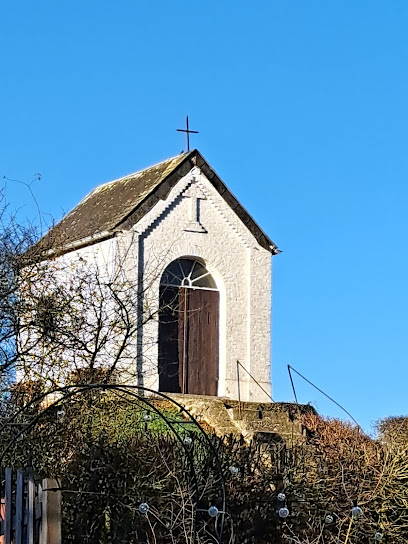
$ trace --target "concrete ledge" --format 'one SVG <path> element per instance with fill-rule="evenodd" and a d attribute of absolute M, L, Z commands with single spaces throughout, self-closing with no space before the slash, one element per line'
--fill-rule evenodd
<path fill-rule="evenodd" d="M 168 394 L 175 400 L 184 407 L 201 423 L 205 423 L 217 436 L 233 435 L 238 437 L 242 435 L 247 441 L 254 439 L 267 441 L 272 440 L 298 441 L 304 439 L 305 433 L 302 423 L 302 415 L 317 412 L 311 405 L 299 405 L 291 403 L 274 403 L 240 402 L 223 397 L 219 397 L 192 395 Z"/>

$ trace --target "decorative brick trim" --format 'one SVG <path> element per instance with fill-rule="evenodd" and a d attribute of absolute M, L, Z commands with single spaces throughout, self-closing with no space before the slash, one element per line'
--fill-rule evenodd
<path fill-rule="evenodd" d="M 202 180 L 203 177 L 211 185 L 209 181 L 197 166 L 196 166 L 173 188 L 166 200 L 157 202 L 149 215 L 150 217 L 145 216 L 135 226 L 139 234 L 144 234 L 148 229 L 152 228 L 155 222 L 159 220 L 168 209 L 174 204 L 176 200 L 186 192 L 193 183 L 197 185 L 228 227 L 237 235 L 246 248 L 251 249 L 257 249 L 257 243 L 255 244 L 253 240 L 253 236 L 249 232 L 245 235 L 239 227 L 232 222 L 222 208 L 222 204 L 213 196 Z M 226 206 L 221 196 L 219 197 Z"/>

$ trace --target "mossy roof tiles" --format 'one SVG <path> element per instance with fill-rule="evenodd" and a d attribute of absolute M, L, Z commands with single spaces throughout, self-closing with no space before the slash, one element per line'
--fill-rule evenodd
<path fill-rule="evenodd" d="M 99 186 L 90 193 L 47 234 L 43 240 L 57 252 L 65 252 L 77 247 L 94 243 L 104 238 L 108 238 L 114 235 L 115 231 L 127 228 L 136 222 L 152 208 L 159 199 L 164 199 L 180 178 L 187 174 L 196 165 L 201 168 L 204 173 L 225 200 L 256 238 L 259 244 L 275 254 L 279 252 L 276 246 L 266 235 L 230 192 L 214 171 L 196 149 L 179 155 L 140 171 Z"/>

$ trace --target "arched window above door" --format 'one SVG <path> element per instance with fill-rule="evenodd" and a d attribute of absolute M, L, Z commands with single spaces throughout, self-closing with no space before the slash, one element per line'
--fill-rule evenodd
<path fill-rule="evenodd" d="M 216 284 L 213 278 L 204 265 L 200 261 L 193 259 L 182 258 L 176 260 L 169 264 L 165 270 L 161 279 L 161 285 L 179 287 L 185 287 L 207 289 L 216 289 Z"/>

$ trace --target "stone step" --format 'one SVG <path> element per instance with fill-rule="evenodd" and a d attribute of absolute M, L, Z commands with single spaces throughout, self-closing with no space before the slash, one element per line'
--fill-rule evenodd
<path fill-rule="evenodd" d="M 200 423 L 204 423 L 213 429 L 214 433 L 219 436 L 228 435 L 242 436 L 248 441 L 255 437 L 276 440 L 280 438 L 286 441 L 298 441 L 304 439 L 304 429 L 302 425 L 302 415 L 306 413 L 315 413 L 314 408 L 308 405 L 300 405 L 289 403 L 266 403 L 240 402 L 223 397 L 216 397 L 193 395 L 178 395 L 172 394 L 171 397 L 187 409 Z"/>

